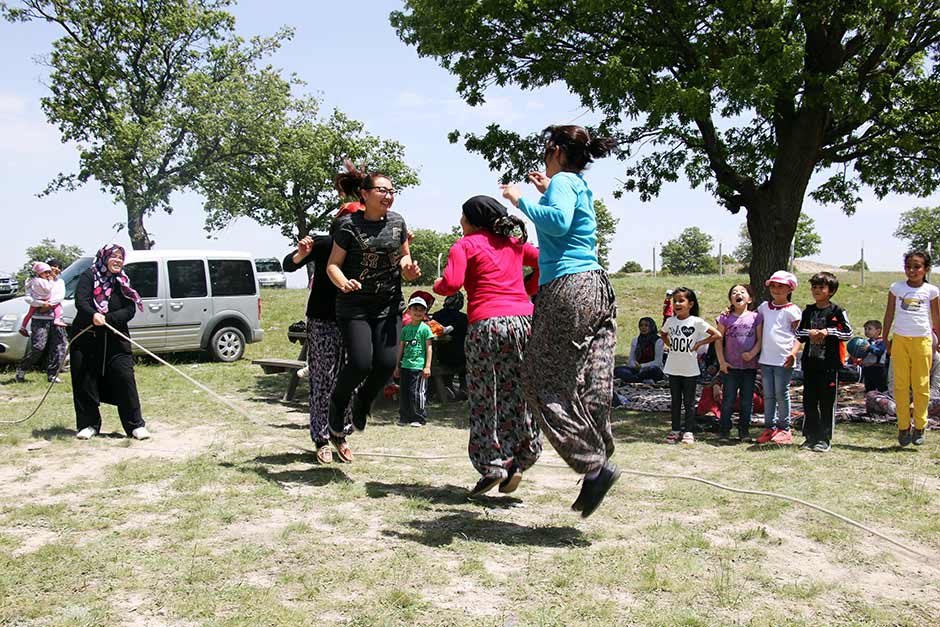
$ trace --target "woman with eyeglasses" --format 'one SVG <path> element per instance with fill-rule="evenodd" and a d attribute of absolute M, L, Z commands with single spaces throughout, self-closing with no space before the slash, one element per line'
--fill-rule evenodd
<path fill-rule="evenodd" d="M 343 429 L 343 418 L 350 401 L 353 426 L 360 431 L 364 429 L 374 400 L 395 369 L 404 305 L 401 287 L 401 279 L 414 280 L 420 276 L 420 268 L 411 260 L 407 227 L 401 215 L 390 210 L 394 202 L 395 190 L 390 179 L 382 173 L 360 171 L 350 164 L 338 180 L 339 185 L 356 191 L 365 209 L 341 217 L 335 227 L 333 247 L 327 265 L 327 275 L 339 291 L 336 298 L 336 318 L 347 352 L 347 362 L 339 374 L 330 402 L 328 414 L 330 440 L 342 461 L 352 462 L 352 453 L 346 441 Z"/>
<path fill-rule="evenodd" d="M 597 226 L 592 193 L 581 174 L 595 158 L 606 157 L 617 144 L 611 138 L 591 138 L 587 130 L 579 126 L 551 126 L 543 131 L 545 142 L 544 160 L 546 171 L 529 173 L 529 179 L 543 195 L 537 204 L 522 197 L 518 185 L 503 185 L 503 196 L 520 209 L 536 226 L 539 248 L 539 288 L 533 312 L 531 336 L 524 352 L 523 383 L 529 408 L 540 417 L 542 429 L 555 449 L 571 468 L 584 476 L 581 492 L 571 507 L 585 518 L 595 511 L 612 485 L 617 481 L 621 472 L 609 461 L 614 449 L 610 420 L 616 335 L 614 291 L 596 255 Z"/>

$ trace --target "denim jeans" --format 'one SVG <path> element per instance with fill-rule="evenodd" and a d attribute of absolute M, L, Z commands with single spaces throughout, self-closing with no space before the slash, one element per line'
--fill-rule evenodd
<path fill-rule="evenodd" d="M 753 397 L 756 375 L 756 369 L 731 369 L 723 375 L 723 398 L 720 421 L 720 432 L 729 433 L 732 426 L 732 414 L 735 402 L 740 391 L 740 411 L 739 432 L 743 434 L 747 433 L 751 418 L 753 403 Z"/>
<path fill-rule="evenodd" d="M 765 427 L 786 430 L 790 430 L 790 406 L 789 385 L 794 369 L 778 366 L 762 365 L 762 381 L 764 398 L 765 422 Z M 774 419 L 776 412 L 776 422 Z"/>

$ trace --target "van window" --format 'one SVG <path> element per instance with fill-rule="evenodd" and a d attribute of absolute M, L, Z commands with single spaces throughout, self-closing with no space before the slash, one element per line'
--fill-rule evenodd
<path fill-rule="evenodd" d="M 187 298 L 204 297 L 208 295 L 205 272 L 205 266 L 203 260 L 175 260 L 167 262 L 171 298 Z"/>
<path fill-rule="evenodd" d="M 151 262 L 144 262 L 130 263 L 124 266 L 124 270 L 128 277 L 132 288 L 137 291 L 141 298 L 157 298 L 158 294 L 158 265 L 156 261 Z"/>
<path fill-rule="evenodd" d="M 278 273 L 283 272 L 280 262 L 276 259 L 272 258 L 255 259 L 255 265 L 258 272 L 273 272 Z"/>
<path fill-rule="evenodd" d="M 256 295 L 256 284 L 251 260 L 209 260 L 209 267 L 213 296 L 231 296 Z"/>

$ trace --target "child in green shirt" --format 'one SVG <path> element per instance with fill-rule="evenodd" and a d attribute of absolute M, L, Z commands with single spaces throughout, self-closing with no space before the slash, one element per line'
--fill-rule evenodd
<path fill-rule="evenodd" d="M 426 300 L 419 296 L 413 296 L 408 303 L 408 312 L 411 317 L 411 323 L 402 329 L 398 357 L 398 366 L 395 371 L 395 376 L 399 378 L 400 412 L 398 425 L 425 426 L 427 419 L 426 401 L 427 393 L 427 380 L 430 376 L 432 349 L 431 343 L 433 334 L 429 326 L 423 322 L 428 308 Z"/>

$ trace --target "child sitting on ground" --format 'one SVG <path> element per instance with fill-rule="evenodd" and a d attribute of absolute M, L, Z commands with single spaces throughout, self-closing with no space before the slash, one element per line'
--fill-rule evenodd
<path fill-rule="evenodd" d="M 409 300 L 407 312 L 410 316 L 410 324 L 402 328 L 398 357 L 398 364 L 393 375 L 399 379 L 400 414 L 398 424 L 418 427 L 425 426 L 427 419 L 426 401 L 427 391 L 427 380 L 430 376 L 430 369 L 432 357 L 432 330 L 423 322 L 429 305 L 422 296 L 414 296 Z"/>
<path fill-rule="evenodd" d="M 52 292 L 55 281 L 54 273 L 48 264 L 37 261 L 32 264 L 32 271 L 35 276 L 28 280 L 26 284 L 27 295 L 32 303 L 47 303 L 52 297 Z M 43 306 L 34 304 L 30 306 L 28 311 L 22 322 L 19 333 L 24 336 L 28 336 L 27 326 L 34 313 Z M 51 308 L 54 317 L 53 324 L 59 327 L 67 326 L 62 317 L 62 305 L 58 303 Z"/>
<path fill-rule="evenodd" d="M 864 331 L 867 342 L 862 348 L 864 355 L 859 361 L 862 368 L 862 375 L 866 393 L 872 391 L 886 392 L 887 388 L 887 359 L 885 342 L 882 336 L 882 321 L 872 319 L 864 322 Z"/>

